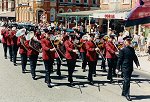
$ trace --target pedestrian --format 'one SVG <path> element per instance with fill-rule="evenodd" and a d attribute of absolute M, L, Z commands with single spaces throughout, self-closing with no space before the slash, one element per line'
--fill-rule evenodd
<path fill-rule="evenodd" d="M 122 96 L 127 97 L 125 98 L 129 101 L 132 101 L 130 97 L 130 83 L 131 77 L 133 70 L 133 61 L 134 61 L 137 67 L 140 68 L 140 66 L 137 56 L 136 56 L 134 48 L 130 46 L 131 44 L 131 39 L 129 36 L 125 37 L 124 36 L 124 41 L 125 47 L 119 51 L 119 53 L 116 72 L 118 75 L 119 69 L 120 71 L 120 66 L 122 67 L 122 71 L 123 77 L 124 82 L 123 83 Z"/>
<path fill-rule="evenodd" d="M 144 56 L 145 52 L 144 53 L 145 49 L 144 46 L 145 48 L 145 40 L 144 33 L 141 32 L 141 34 L 139 38 L 139 44 L 140 56 Z"/>

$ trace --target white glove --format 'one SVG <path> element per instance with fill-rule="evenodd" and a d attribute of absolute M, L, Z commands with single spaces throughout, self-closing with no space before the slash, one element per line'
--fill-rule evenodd
<path fill-rule="evenodd" d="M 119 70 L 117 69 L 115 71 L 117 75 L 119 72 Z"/>

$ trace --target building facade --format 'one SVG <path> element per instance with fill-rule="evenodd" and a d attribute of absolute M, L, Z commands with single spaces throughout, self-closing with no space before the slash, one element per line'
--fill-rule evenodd
<path fill-rule="evenodd" d="M 16 10 L 15 9 L 15 0 L 0 0 L 0 13 L 12 11 Z"/>
<path fill-rule="evenodd" d="M 112 10 L 117 10 L 120 9 L 118 10 L 122 9 L 120 10 L 126 9 L 130 9 L 134 7 L 135 7 L 136 4 L 138 0 L 100 0 L 100 8 L 104 10 L 109 10 L 107 9 Z"/>
<path fill-rule="evenodd" d="M 43 19 L 49 22 L 60 21 L 64 22 L 64 19 L 60 17 L 61 18 L 57 18 L 57 13 L 72 12 L 78 11 L 82 11 L 94 9 L 99 9 L 99 0 L 31 0 L 16 0 L 16 20 L 19 22 L 39 22 Z"/>

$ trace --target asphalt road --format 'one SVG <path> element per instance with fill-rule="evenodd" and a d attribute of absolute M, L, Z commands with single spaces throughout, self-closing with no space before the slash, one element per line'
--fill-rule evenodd
<path fill-rule="evenodd" d="M 81 65 L 81 61 L 77 62 L 77 66 L 73 76 L 76 85 L 73 87 L 68 86 L 67 75 L 67 70 L 66 63 L 64 63 L 61 69 L 62 71 L 62 77 L 60 80 L 56 74 L 56 72 L 52 73 L 52 82 L 56 84 L 56 86 L 52 88 L 48 88 L 46 84 L 44 82 L 44 75 L 45 75 L 43 63 L 41 59 L 39 59 L 38 64 L 36 71 L 37 75 L 37 80 L 32 80 L 30 72 L 30 68 L 28 63 L 27 68 L 28 72 L 26 74 L 22 74 L 21 71 L 20 57 L 19 53 L 18 56 L 17 60 L 18 66 L 13 66 L 13 63 L 8 60 L 10 59 L 4 59 L 2 46 L 0 43 L 0 96 L 0 102 L 128 102 L 125 98 L 121 96 L 121 91 L 122 85 L 120 80 L 118 85 L 118 80 L 116 77 L 115 79 L 115 83 L 111 84 L 110 85 L 106 78 L 107 74 L 107 73 L 102 72 L 99 65 L 100 65 L 100 61 L 98 62 L 97 71 L 97 77 L 94 77 L 95 84 L 92 86 L 87 83 L 87 76 L 88 72 L 82 72 Z M 139 71 L 135 71 L 132 78 L 131 85 L 131 97 L 133 101 L 134 102 L 150 102 L 150 75 L 148 75 L 144 73 Z M 54 70 L 56 66 L 54 64 Z M 121 78 L 118 79 L 121 80 Z"/>

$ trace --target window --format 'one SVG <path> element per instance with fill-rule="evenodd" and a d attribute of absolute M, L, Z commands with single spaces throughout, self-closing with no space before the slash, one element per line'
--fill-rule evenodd
<path fill-rule="evenodd" d="M 50 2 L 57 2 L 54 0 L 50 0 Z"/>
<path fill-rule="evenodd" d="M 130 2 L 130 0 L 123 0 L 124 5 L 125 4 L 129 4 Z"/>
<path fill-rule="evenodd" d="M 84 0 L 84 3 L 88 3 L 88 0 Z"/>
<path fill-rule="evenodd" d="M 103 0 L 104 5 L 105 4 L 108 4 L 109 2 L 109 0 Z"/>
<path fill-rule="evenodd" d="M 59 13 L 63 13 L 65 11 L 62 9 L 63 8 L 59 9 Z M 57 18 L 60 20 L 58 21 L 64 21 L 64 18 L 62 17 Z"/>
<path fill-rule="evenodd" d="M 68 2 L 72 2 L 72 0 L 68 0 Z"/>
<path fill-rule="evenodd" d="M 72 12 L 72 10 L 70 9 L 68 9 L 67 12 Z"/>
<path fill-rule="evenodd" d="M 110 2 L 120 2 L 120 0 L 110 0 Z"/>
<path fill-rule="evenodd" d="M 76 3 L 80 3 L 80 0 L 76 0 Z"/>
<path fill-rule="evenodd" d="M 51 8 L 50 13 L 50 21 L 54 21 L 55 19 L 55 9 L 53 8 Z"/>
<path fill-rule="evenodd" d="M 62 0 L 60 0 L 60 2 L 65 2 Z"/>
<path fill-rule="evenodd" d="M 93 4 L 94 4 L 98 3 L 96 1 L 98 0 L 93 0 Z"/>

